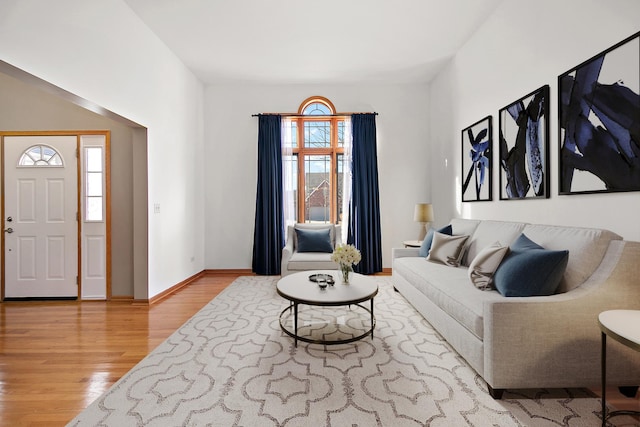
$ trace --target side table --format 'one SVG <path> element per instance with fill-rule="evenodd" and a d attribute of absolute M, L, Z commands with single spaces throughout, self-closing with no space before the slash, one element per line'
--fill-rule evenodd
<path fill-rule="evenodd" d="M 640 310 L 611 310 L 600 313 L 598 319 L 601 332 L 601 370 L 602 392 L 602 426 L 605 427 L 607 419 L 614 416 L 623 415 L 640 415 L 640 411 L 622 410 L 611 411 L 607 414 L 606 401 L 606 344 L 607 336 L 634 350 L 640 351 L 640 329 L 638 326 L 640 323 Z"/>
<path fill-rule="evenodd" d="M 403 241 L 403 246 L 404 244 L 405 248 L 410 247 L 418 248 L 421 247 L 422 241 L 418 240 L 407 240 Z"/>

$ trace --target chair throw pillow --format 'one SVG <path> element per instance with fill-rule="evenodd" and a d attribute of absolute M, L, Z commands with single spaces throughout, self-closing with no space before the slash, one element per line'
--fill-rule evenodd
<path fill-rule="evenodd" d="M 468 275 L 471 281 L 477 289 L 486 290 L 492 289 L 493 276 L 509 249 L 509 246 L 502 246 L 499 241 L 481 250 L 475 257 L 470 264 L 468 270 Z"/>
<path fill-rule="evenodd" d="M 450 266 L 459 267 L 465 243 L 469 236 L 465 235 L 461 236 L 451 236 L 438 232 L 434 232 L 433 240 L 429 254 L 426 259 L 430 261 L 436 261 Z"/>
<path fill-rule="evenodd" d="M 429 228 L 429 229 L 420 247 L 419 252 L 419 256 L 424 258 L 428 256 L 433 240 L 434 232 L 439 232 L 447 235 L 451 235 L 453 234 L 451 225 L 448 225 L 438 230 L 434 230 L 433 228 Z"/>
<path fill-rule="evenodd" d="M 531 240 L 522 233 L 511 246 L 509 254 L 504 259 L 496 271 L 494 277 L 494 285 L 500 294 L 507 297 L 545 296 L 554 294 L 559 285 L 568 263 L 569 251 L 565 250 L 554 251 L 545 249 Z"/>
<path fill-rule="evenodd" d="M 331 240 L 329 228 L 323 229 L 300 229 L 296 228 L 295 230 L 297 239 L 297 252 L 316 252 L 333 253 L 333 246 Z"/>

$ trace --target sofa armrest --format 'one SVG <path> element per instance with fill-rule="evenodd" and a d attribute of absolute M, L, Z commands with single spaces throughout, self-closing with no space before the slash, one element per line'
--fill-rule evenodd
<path fill-rule="evenodd" d="M 561 387 L 585 387 L 598 384 L 600 380 L 600 331 L 598 325 L 599 312 L 612 309 L 640 309 L 640 287 L 636 285 L 640 270 L 640 242 L 612 242 L 600 266 L 586 283 L 571 291 L 546 297 L 506 298 L 484 304 L 484 379 L 495 389 L 504 388 Z M 618 385 L 636 385 L 640 378 L 640 361 L 635 353 L 611 342 L 609 378 Z"/>
<path fill-rule="evenodd" d="M 282 250 L 281 263 L 281 276 L 289 275 L 288 264 L 293 254 L 294 250 L 293 227 L 289 226 L 287 228 L 287 234 L 286 243 Z"/>
<path fill-rule="evenodd" d="M 282 253 L 282 261 L 284 262 L 286 261 L 287 263 L 290 259 L 293 253 L 293 245 L 287 245 L 283 248 Z"/>
<path fill-rule="evenodd" d="M 392 259 L 406 257 L 418 257 L 419 255 L 419 248 L 410 247 L 408 248 L 392 248 Z"/>

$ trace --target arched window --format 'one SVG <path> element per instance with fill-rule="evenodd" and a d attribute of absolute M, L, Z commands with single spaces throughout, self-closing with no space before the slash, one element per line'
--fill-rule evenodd
<path fill-rule="evenodd" d="M 34 145 L 25 150 L 19 159 L 18 166 L 23 167 L 63 167 L 64 163 L 61 156 L 53 147 L 46 145 Z"/>
<path fill-rule="evenodd" d="M 342 215 L 343 175 L 345 157 L 344 152 L 345 123 L 346 117 L 338 115 L 330 100 L 317 96 L 306 99 L 300 106 L 297 116 L 289 117 L 291 134 L 286 136 L 285 140 L 289 140 L 290 152 L 284 156 L 285 166 L 297 172 L 297 180 L 294 191 L 296 222 L 331 223 L 341 223 Z"/>
<path fill-rule="evenodd" d="M 334 109 L 332 104 L 328 99 L 322 98 L 322 100 L 319 98 L 310 98 L 310 102 L 303 102 L 299 109 L 303 110 L 300 113 L 306 116 L 324 116 L 329 115 L 334 113 Z"/>

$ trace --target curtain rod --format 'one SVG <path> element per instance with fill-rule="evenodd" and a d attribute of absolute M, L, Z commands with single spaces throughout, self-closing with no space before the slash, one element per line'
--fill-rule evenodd
<path fill-rule="evenodd" d="M 379 114 L 376 112 L 347 112 L 343 113 L 332 114 L 316 115 L 308 115 L 296 113 L 264 113 L 252 114 L 252 117 L 258 117 L 264 115 L 278 115 L 290 117 L 310 117 L 314 118 L 331 117 L 337 117 L 348 116 L 358 114 L 373 114 L 377 116 Z"/>

